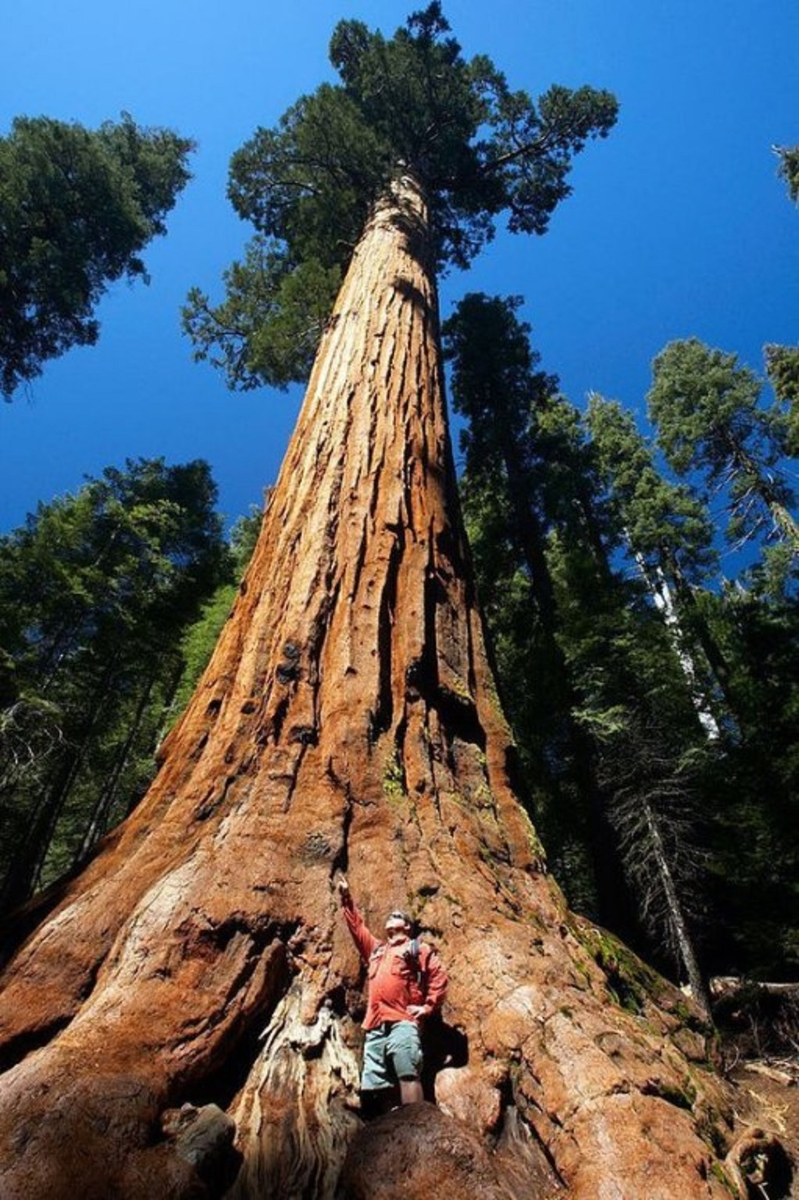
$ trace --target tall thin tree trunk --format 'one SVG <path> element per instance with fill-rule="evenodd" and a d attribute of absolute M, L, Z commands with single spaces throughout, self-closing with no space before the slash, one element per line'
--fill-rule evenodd
<path fill-rule="evenodd" d="M 153 688 L 161 675 L 157 670 L 151 673 L 141 693 L 124 741 L 117 752 L 110 774 L 103 780 L 101 788 L 89 817 L 81 842 L 75 856 L 73 865 L 78 866 L 89 853 L 106 829 L 111 811 L 115 801 L 120 780 L 128 762 L 150 700 Z"/>
<path fill-rule="evenodd" d="M 31 817 L 27 835 L 10 865 L 0 889 L 0 900 L 6 912 L 24 903 L 37 888 L 59 820 L 82 766 L 92 738 L 113 686 L 119 654 L 115 653 L 103 673 L 89 711 L 84 717 L 82 724 L 70 739 L 72 744 L 66 748 L 62 761 L 54 780 L 50 781 Z"/>
<path fill-rule="evenodd" d="M 361 239 L 319 352 L 303 407 L 237 606 L 188 710 L 162 748 L 164 765 L 149 793 L 8 966 L 0 999 L 0 1042 L 7 1069 L 0 1088 L 0 1191 L 14 1200 L 209 1195 L 214 1191 L 162 1127 L 164 1111 L 186 1101 L 213 1100 L 235 1116 L 243 1164 L 235 1190 L 238 1197 L 332 1197 L 343 1155 L 361 1120 L 353 1110 L 358 1038 L 352 1015 L 361 973 L 333 895 L 335 874 L 342 867 L 372 924 L 401 902 L 436 936 L 452 979 L 445 1015 L 468 1050 L 435 1077 L 439 1108 L 420 1111 L 420 1129 L 442 1128 L 434 1168 L 443 1191 L 456 1173 L 464 1137 L 482 1138 L 510 1197 L 568 1185 L 570 1196 L 690 1200 L 728 1195 L 709 1169 L 714 1152 L 699 1134 L 692 1087 L 709 1098 L 715 1086 L 700 1070 L 701 1041 L 684 1029 L 681 1045 L 698 1060 L 691 1064 L 664 1036 L 679 1025 L 669 985 L 658 985 L 669 1014 L 645 1000 L 646 1022 L 613 1004 L 594 933 L 572 917 L 544 871 L 535 835 L 508 782 L 509 733 L 495 700 L 459 517 L 444 406 L 425 200 L 408 178 L 376 210 Z"/>
<path fill-rule="evenodd" d="M 651 804 L 644 800 L 644 818 L 659 878 L 666 900 L 669 919 L 692 993 L 706 1020 L 712 1025 L 712 1010 L 709 992 L 695 952 L 693 941 L 689 931 L 661 832 L 657 816 Z"/>
<path fill-rule="evenodd" d="M 721 730 L 704 690 L 700 684 L 700 677 L 672 594 L 672 590 L 663 570 L 658 566 L 652 571 L 646 561 L 644 555 L 634 550 L 634 556 L 640 573 L 669 632 L 675 654 L 688 684 L 690 695 L 698 720 L 709 740 L 718 740 L 721 735 Z"/>

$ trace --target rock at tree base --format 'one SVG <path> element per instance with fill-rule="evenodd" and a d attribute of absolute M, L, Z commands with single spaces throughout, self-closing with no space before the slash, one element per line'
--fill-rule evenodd
<path fill-rule="evenodd" d="M 445 1193 L 447 1200 L 511 1200 L 543 1200 L 552 1194 L 552 1186 L 532 1191 L 529 1179 L 524 1190 L 511 1189 L 501 1182 L 491 1156 L 473 1133 L 459 1122 L 429 1104 L 414 1104 L 392 1111 L 362 1129 L 353 1141 L 346 1159 L 339 1186 L 339 1200 L 424 1200 Z"/>

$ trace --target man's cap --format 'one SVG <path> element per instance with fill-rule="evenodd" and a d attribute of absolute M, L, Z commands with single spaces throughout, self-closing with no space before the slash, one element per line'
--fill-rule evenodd
<path fill-rule="evenodd" d="M 401 910 L 393 910 L 387 916 L 386 921 L 394 919 L 402 920 L 406 925 L 411 926 L 412 924 L 412 920 L 408 913 Z"/>

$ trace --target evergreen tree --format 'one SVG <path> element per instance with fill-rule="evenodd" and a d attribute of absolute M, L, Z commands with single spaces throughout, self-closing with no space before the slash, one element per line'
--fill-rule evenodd
<path fill-rule="evenodd" d="M 200 677 L 207 666 L 225 623 L 229 618 L 240 583 L 252 556 L 264 514 L 253 506 L 249 514 L 238 518 L 231 529 L 229 540 L 232 578 L 227 578 L 221 582 L 210 597 L 202 604 L 198 616 L 185 630 L 181 638 L 180 649 L 183 666 L 166 718 L 167 729 L 183 711 L 191 698 Z"/>
<path fill-rule="evenodd" d="M 785 406 L 787 411 L 786 452 L 793 457 L 799 457 L 799 347 L 772 344 L 765 346 L 766 366 L 768 375 L 778 401 Z"/>
<path fill-rule="evenodd" d="M 571 505 L 562 503 L 564 480 L 552 476 L 555 462 L 568 473 L 567 435 L 552 419 L 558 380 L 540 370 L 540 356 L 530 347 L 530 327 L 516 317 L 521 298 L 500 299 L 472 293 L 462 300 L 444 327 L 445 351 L 452 360 L 452 407 L 469 421 L 460 438 L 465 461 L 460 490 L 476 561 L 479 584 L 497 646 L 502 691 L 537 802 L 535 812 L 556 872 L 566 887 L 571 901 L 615 930 L 629 934 L 602 797 L 598 791 L 591 743 L 573 715 L 579 701 L 558 640 L 558 620 L 546 548 L 551 522 L 562 518 Z M 547 679 L 545 695 L 537 684 Z"/>
<path fill-rule="evenodd" d="M 671 466 L 679 474 L 701 472 L 711 492 L 723 491 L 731 512 L 726 535 L 737 544 L 761 534 L 768 540 L 784 539 L 792 554 L 799 553 L 799 528 L 790 510 L 796 500 L 778 464 L 787 450 L 785 417 L 780 408 L 760 405 L 762 384 L 750 369 L 738 365 L 736 356 L 707 347 L 695 338 L 671 343 L 654 359 L 653 384 L 648 396 L 650 417 L 658 430 L 658 442 Z"/>
<path fill-rule="evenodd" d="M 734 713 L 734 699 L 730 696 L 729 670 L 700 613 L 694 594 L 695 585 L 702 583 L 717 560 L 713 545 L 714 530 L 707 508 L 684 486 L 669 482 L 656 467 L 653 450 L 638 429 L 633 414 L 595 394 L 590 397 L 586 420 L 620 529 L 630 552 L 654 601 L 674 636 L 675 646 L 692 693 L 699 717 L 710 736 L 719 736 L 719 723 L 713 711 L 719 686 Z"/>
<path fill-rule="evenodd" d="M 44 363 L 76 345 L 94 344 L 100 331 L 93 311 L 109 283 L 120 278 L 147 278 L 140 252 L 153 237 L 165 233 L 165 217 L 189 178 L 185 162 L 193 143 L 168 130 L 139 128 L 126 113 L 118 123 L 107 122 L 94 131 L 48 118 L 16 118 L 7 137 L 0 138 L 0 391 L 8 399 L 19 385 L 40 375 Z"/>
<path fill-rule="evenodd" d="M 388 39 L 355 20 L 339 23 L 330 43 L 330 58 L 342 81 L 297 100 L 273 129 L 261 129 L 232 159 L 229 194 L 238 214 L 253 223 L 257 232 L 242 261 L 226 272 L 227 299 L 215 307 L 198 288 L 191 293 L 183 318 L 199 359 L 209 357 L 224 369 L 231 387 L 245 388 L 267 383 L 279 386 L 307 376 L 325 320 L 370 208 L 399 174 L 410 173 L 424 192 L 429 206 L 433 249 L 438 267 L 465 267 L 493 235 L 497 217 L 504 211 L 513 232 L 544 233 L 555 205 L 570 193 L 568 176 L 573 156 L 593 137 L 604 137 L 615 122 L 617 106 L 612 95 L 586 87 L 575 90 L 552 86 L 535 104 L 524 91 L 513 91 L 487 56 L 464 59 L 437 2 L 431 4 Z"/>
<path fill-rule="evenodd" d="M 682 552 L 685 580 L 708 565 L 710 533 L 706 517 L 688 495 L 661 482 L 640 443 L 632 445 L 632 430 L 617 407 L 593 408 L 594 424 L 601 426 L 600 445 L 587 443 L 577 410 L 554 394 L 556 381 L 539 370 L 539 356 L 530 348 L 529 327 L 516 317 L 519 301 L 469 295 L 445 325 L 445 345 L 453 363 L 453 406 L 470 422 L 461 439 L 465 462 L 461 486 L 481 591 L 497 646 L 500 685 L 539 803 L 536 814 L 556 871 L 571 899 L 629 938 L 645 928 L 653 946 L 669 941 L 677 968 L 686 970 L 707 1015 L 710 1009 L 686 913 L 700 873 L 689 835 L 695 771 L 688 769 L 697 738 L 675 657 L 639 591 L 618 578 L 607 557 L 624 525 L 616 494 L 616 533 L 600 480 L 610 459 L 618 462 L 622 491 L 635 493 L 633 537 L 652 555 L 670 551 L 673 571 Z M 640 916 L 637 930 L 624 904 L 620 853 Z M 673 703 L 662 696 L 667 680 L 678 692 Z"/>
<path fill-rule="evenodd" d="M 9 657 L 11 689 L 3 715 L 5 751 L 2 796 L 4 899 L 8 905 L 23 900 L 39 880 L 47 882 L 86 854 L 106 828 L 127 813 L 151 779 L 153 746 L 161 712 L 181 668 L 178 641 L 181 630 L 228 567 L 214 508 L 216 492 L 206 464 L 198 462 L 167 468 L 161 459 L 128 462 L 124 471 L 108 467 L 100 479 L 89 480 L 78 493 L 41 505 L 25 526 L 0 540 L 0 630 Z M 36 737 L 25 733 L 37 720 Z"/>
<path fill-rule="evenodd" d="M 799 203 L 799 146 L 793 147 L 779 147 L 775 149 L 780 161 L 778 172 L 787 185 L 790 198 L 795 202 Z"/>
<path fill-rule="evenodd" d="M 619 837 L 620 852 L 649 955 L 690 982 L 695 997 L 707 1017 L 711 1011 L 695 942 L 704 917 L 706 889 L 703 885 L 703 840 L 699 838 L 698 799 L 701 776 L 716 760 L 698 723 L 670 637 L 646 592 L 631 581 L 599 573 L 586 544 L 558 533 L 551 540 L 549 557 L 559 614 L 559 637 L 570 672 L 579 683 L 579 703 L 573 714 L 590 735 L 595 748 L 597 779 L 608 800 L 608 816 Z"/>
<path fill-rule="evenodd" d="M 799 963 L 799 764 L 797 757 L 796 724 L 799 708 L 799 604 L 796 597 L 776 595 L 755 575 L 753 585 L 729 584 L 719 593 L 704 592 L 700 597 L 704 617 L 725 657 L 739 708 L 742 739 L 727 747 L 722 768 L 706 775 L 704 805 L 709 814 L 717 924 L 713 968 L 728 974 L 730 969 L 762 979 L 793 978 Z"/>

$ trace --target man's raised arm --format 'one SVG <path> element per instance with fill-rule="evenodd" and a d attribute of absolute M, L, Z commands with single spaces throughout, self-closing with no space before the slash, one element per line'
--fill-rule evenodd
<path fill-rule="evenodd" d="M 341 876 L 337 884 L 343 911 L 350 932 L 362 958 L 367 962 L 379 941 L 368 929 L 352 897 L 346 877 Z"/>

